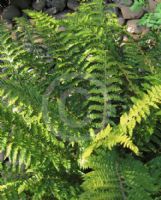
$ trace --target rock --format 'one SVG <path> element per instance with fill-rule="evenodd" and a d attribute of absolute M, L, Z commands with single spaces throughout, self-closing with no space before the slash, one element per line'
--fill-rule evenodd
<path fill-rule="evenodd" d="M 12 31 L 13 27 L 13 23 L 10 21 L 8 21 L 5 25 L 8 30 L 11 31 Z"/>
<path fill-rule="evenodd" d="M 3 10 L 0 6 L 0 16 L 2 14 Z"/>
<path fill-rule="evenodd" d="M 153 0 L 148 0 L 148 4 L 147 9 L 148 12 L 153 12 L 155 9 L 158 3 L 157 1 Z"/>
<path fill-rule="evenodd" d="M 114 7 L 114 13 L 115 13 L 117 17 L 122 17 L 121 9 L 118 7 Z"/>
<path fill-rule="evenodd" d="M 57 7 L 51 7 L 53 8 L 49 8 L 44 11 L 49 15 L 54 15 L 58 12 L 56 8 Z"/>
<path fill-rule="evenodd" d="M 130 33 L 135 33 L 136 34 L 141 33 L 142 29 L 141 28 L 138 24 L 139 20 L 128 20 L 127 23 L 127 31 Z"/>
<path fill-rule="evenodd" d="M 125 26 L 126 21 L 123 17 L 119 17 L 118 19 L 118 23 L 123 26 L 124 24 Z"/>
<path fill-rule="evenodd" d="M 58 29 L 59 32 L 65 32 L 66 30 L 67 29 L 63 26 L 60 26 Z"/>
<path fill-rule="evenodd" d="M 128 20 L 127 23 L 127 30 L 129 33 L 136 34 L 141 34 L 139 33 L 146 34 L 144 33 L 148 32 L 149 29 L 144 26 L 142 26 L 138 24 L 139 22 L 139 20 Z"/>
<path fill-rule="evenodd" d="M 127 35 L 124 35 L 123 38 L 122 42 L 123 41 L 124 42 L 128 42 L 129 40 Z"/>
<path fill-rule="evenodd" d="M 133 11 L 129 8 L 131 7 L 124 6 L 120 6 L 121 12 L 124 19 L 138 19 L 144 14 L 144 10 L 142 9 L 141 9 L 138 11 Z"/>
<path fill-rule="evenodd" d="M 65 19 L 63 18 L 67 17 L 68 12 L 69 13 L 72 13 L 72 11 L 68 9 L 65 9 L 65 10 L 61 12 L 54 15 L 55 18 L 58 19 Z"/>
<path fill-rule="evenodd" d="M 44 0 L 35 0 L 37 1 L 33 2 L 32 6 L 35 10 L 40 11 L 44 9 L 46 4 L 46 1 Z"/>
<path fill-rule="evenodd" d="M 13 18 L 18 17 L 22 16 L 21 15 L 21 14 L 20 10 L 13 5 L 11 5 L 7 7 L 3 10 L 2 17 L 2 18 L 8 21 L 13 20 Z"/>
<path fill-rule="evenodd" d="M 76 11 L 78 8 L 79 4 L 77 0 L 68 0 L 67 5 L 68 8 L 74 11 Z"/>
<path fill-rule="evenodd" d="M 3 8 L 7 7 L 9 3 L 9 1 L 7 0 L 0 0 L 0 7 Z"/>
<path fill-rule="evenodd" d="M 66 0 L 46 0 L 47 7 L 49 8 L 53 7 L 51 8 L 55 7 L 57 11 L 57 12 L 62 11 L 65 9 L 66 5 Z"/>
<path fill-rule="evenodd" d="M 122 5 L 126 6 L 130 6 L 134 3 L 133 2 L 132 0 L 115 0 L 113 1 L 117 4 L 115 5 L 120 5 L 118 6 Z"/>
<path fill-rule="evenodd" d="M 13 5 L 19 8 L 20 9 L 26 9 L 30 8 L 31 4 L 32 4 L 32 0 L 11 0 L 11 5 Z"/>

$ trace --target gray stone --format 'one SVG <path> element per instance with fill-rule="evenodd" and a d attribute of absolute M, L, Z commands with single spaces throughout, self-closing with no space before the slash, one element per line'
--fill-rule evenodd
<path fill-rule="evenodd" d="M 139 23 L 139 19 L 135 20 L 128 20 L 127 23 L 127 30 L 129 33 L 136 34 L 142 34 L 140 33 L 145 34 L 147 32 L 148 32 L 149 29 L 145 27 L 138 24 Z"/>
<path fill-rule="evenodd" d="M 133 11 L 129 8 L 131 7 L 124 6 L 120 6 L 121 12 L 124 19 L 139 19 L 142 15 L 143 17 L 144 11 L 145 10 L 141 9 L 138 11 Z"/>
<path fill-rule="evenodd" d="M 65 32 L 66 30 L 67 29 L 63 26 L 60 26 L 58 29 L 59 32 Z"/>
<path fill-rule="evenodd" d="M 11 5 L 7 7 L 6 7 L 3 12 L 2 14 L 2 18 L 6 20 L 10 20 L 9 21 L 16 17 L 20 17 L 21 15 L 21 13 L 19 9 L 12 5 Z"/>
<path fill-rule="evenodd" d="M 68 8 L 74 11 L 76 11 L 78 9 L 79 5 L 78 1 L 76 0 L 68 0 L 67 5 Z"/>
<path fill-rule="evenodd" d="M 66 18 L 68 13 L 72 13 L 72 11 L 68 9 L 65 9 L 65 10 L 54 15 L 55 18 L 58 19 L 62 19 Z"/>
<path fill-rule="evenodd" d="M 130 6 L 134 3 L 133 2 L 132 0 L 115 0 L 114 3 L 115 1 L 116 5 L 121 5 Z"/>
<path fill-rule="evenodd" d="M 31 4 L 32 4 L 32 0 L 11 0 L 11 5 L 13 5 L 21 9 L 26 9 L 30 8 Z"/>
<path fill-rule="evenodd" d="M 157 1 L 152 0 L 148 0 L 147 11 L 149 12 L 153 12 L 155 9 L 158 3 Z"/>
<path fill-rule="evenodd" d="M 46 11 L 45 12 L 49 15 L 54 15 L 58 12 L 56 8 L 57 7 L 54 7 L 46 9 Z"/>
<path fill-rule="evenodd" d="M 65 9 L 66 5 L 66 0 L 46 0 L 46 3 L 48 8 L 55 7 L 57 11 L 57 12 L 62 11 Z"/>
<path fill-rule="evenodd" d="M 141 33 L 142 29 L 141 28 L 138 24 L 139 20 L 128 20 L 127 23 L 127 31 L 130 33 L 134 34 L 135 33 L 136 34 Z"/>
<path fill-rule="evenodd" d="M 126 21 L 123 17 L 119 17 L 118 19 L 118 23 L 121 25 L 125 25 Z"/>
<path fill-rule="evenodd" d="M 37 1 L 33 2 L 32 6 L 35 10 L 40 11 L 44 9 L 45 7 L 46 1 L 44 0 L 35 0 Z"/>

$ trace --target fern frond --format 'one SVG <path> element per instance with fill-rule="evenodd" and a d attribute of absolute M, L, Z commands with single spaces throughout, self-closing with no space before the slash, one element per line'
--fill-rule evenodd
<path fill-rule="evenodd" d="M 129 61 L 128 65 L 124 60 L 124 53 L 117 38 L 122 38 L 123 31 L 117 23 L 116 18 L 106 13 L 103 0 L 99 1 L 95 0 L 86 5 L 82 5 L 80 9 L 77 13 L 69 15 L 66 19 L 58 23 L 53 19 L 45 14 L 28 11 L 27 12 L 34 22 L 33 29 L 40 34 L 49 50 L 49 51 L 54 58 L 56 63 L 55 69 L 55 73 L 52 77 L 53 79 L 57 78 L 61 79 L 64 72 L 68 77 L 74 73 L 78 75 L 77 79 L 69 79 L 64 78 L 63 85 L 58 86 L 57 93 L 65 88 L 82 88 L 88 91 L 89 97 L 83 104 L 83 110 L 85 110 L 83 118 L 88 118 L 90 122 L 88 125 L 89 127 L 93 126 L 97 131 L 102 129 L 109 123 L 114 126 L 114 119 L 118 118 L 118 103 L 120 106 L 120 111 L 125 106 L 122 98 L 120 98 L 123 93 L 123 88 L 127 87 L 127 93 L 132 91 L 135 93 L 138 83 L 134 79 L 136 72 L 133 68 L 134 63 Z M 136 52 L 136 46 L 130 50 L 131 53 Z M 78 113 L 77 107 L 73 107 L 76 113 Z M 60 31 L 61 27 L 63 27 L 65 31 Z M 136 59 L 141 58 L 143 57 L 138 55 Z M 84 13 L 88 13 L 88 15 L 84 15 Z M 41 24 L 43 20 L 45 23 Z"/>
<path fill-rule="evenodd" d="M 161 102 L 161 85 L 157 85 L 159 86 L 154 86 L 145 94 L 141 100 L 137 100 L 136 102 L 130 110 L 128 114 L 126 113 L 121 116 L 120 120 L 120 124 L 112 129 L 109 125 L 96 136 L 92 142 L 92 143 L 84 152 L 82 158 L 84 160 L 86 160 L 96 148 L 100 147 L 101 145 L 106 146 L 110 149 L 117 144 L 120 144 L 127 148 L 131 149 L 134 153 L 138 154 L 138 148 L 134 145 L 132 141 L 133 131 L 137 123 L 140 124 L 143 119 L 145 120 L 150 114 L 150 108 L 152 108 L 159 109 L 158 104 L 160 104 Z"/>
<path fill-rule="evenodd" d="M 85 165 L 86 168 L 90 168 L 93 170 L 84 176 L 85 181 L 82 185 L 84 192 L 79 198 L 83 200 L 85 199 L 98 200 L 98 199 L 103 200 L 112 199 L 110 200 L 121 199 L 134 199 L 132 200 L 141 199 L 146 199 L 153 200 L 152 195 L 157 189 L 155 186 L 155 181 L 150 175 L 147 169 L 141 162 L 136 160 L 130 156 L 124 158 L 115 151 L 106 151 L 105 149 L 101 150 L 98 150 L 96 155 L 91 156 Z"/>

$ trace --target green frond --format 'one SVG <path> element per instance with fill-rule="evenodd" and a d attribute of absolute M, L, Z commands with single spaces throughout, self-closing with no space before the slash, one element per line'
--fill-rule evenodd
<path fill-rule="evenodd" d="M 145 120 L 150 114 L 150 109 L 151 107 L 156 109 L 160 108 L 158 106 L 161 102 L 161 85 L 157 85 L 159 86 L 154 86 L 145 94 L 141 100 L 137 100 L 136 102 L 130 110 L 128 114 L 126 113 L 121 116 L 119 125 L 113 128 L 111 128 L 109 124 L 104 130 L 100 131 L 89 146 L 84 152 L 82 158 L 84 160 L 86 160 L 91 154 L 95 149 L 103 145 L 110 149 L 117 144 L 121 144 L 124 148 L 128 148 L 132 150 L 134 153 L 138 154 L 138 148 L 134 145 L 132 141 L 133 131 L 136 126 L 137 122 L 139 125 L 143 119 Z"/>
<path fill-rule="evenodd" d="M 85 166 L 86 168 L 90 168 L 93 170 L 87 173 L 84 177 L 85 182 L 82 185 L 84 192 L 80 197 L 80 199 L 103 200 L 112 199 L 110 200 L 123 199 L 131 199 L 135 200 L 138 199 L 142 200 L 144 199 L 153 200 L 152 195 L 156 190 L 155 181 L 150 175 L 147 168 L 139 161 L 136 160 L 131 156 L 124 157 L 115 151 L 106 151 L 105 149 L 97 151 L 97 154 L 90 157 Z"/>
<path fill-rule="evenodd" d="M 123 114 L 120 119 L 120 132 L 128 134 L 131 137 L 133 135 L 133 131 L 136 125 L 136 123 L 141 123 L 142 119 L 146 120 L 147 116 L 151 115 L 150 114 L 150 108 L 152 107 L 158 109 L 158 103 L 159 105 L 161 101 L 161 97 L 160 93 L 161 91 L 161 87 L 160 85 L 150 88 L 152 89 L 148 91 L 148 94 L 145 94 L 143 98 L 143 99 L 136 101 L 135 105 L 131 108 L 128 114 Z"/>

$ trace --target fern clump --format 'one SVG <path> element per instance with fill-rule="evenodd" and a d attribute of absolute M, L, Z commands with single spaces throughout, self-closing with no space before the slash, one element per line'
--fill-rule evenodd
<path fill-rule="evenodd" d="M 85 128 L 93 127 L 97 131 L 103 129 L 109 122 L 112 126 L 117 122 L 124 109 L 128 109 L 128 105 L 131 103 L 130 98 L 133 95 L 139 95 L 140 89 L 143 89 L 143 83 L 148 83 L 146 76 L 152 73 L 151 71 L 151 64 L 147 66 L 146 61 L 147 59 L 144 55 L 139 45 L 136 44 L 131 38 L 126 45 L 122 45 L 122 37 L 125 32 L 117 23 L 117 19 L 115 17 L 108 14 L 105 9 L 104 1 L 94 1 L 88 4 L 82 5 L 79 12 L 71 15 L 66 19 L 59 23 L 59 24 L 45 14 L 43 14 L 32 12 L 27 12 L 35 24 L 33 27 L 40 35 L 43 39 L 49 51 L 55 58 L 55 74 L 51 75 L 48 80 L 57 79 L 63 80 L 63 84 L 59 84 L 58 88 L 54 88 L 56 94 L 65 89 L 72 93 L 71 88 L 76 88 L 77 93 L 84 103 L 82 105 L 83 115 L 79 115 L 78 104 L 74 108 L 74 104 L 67 104 L 67 110 L 72 113 L 73 117 L 80 120 L 82 125 L 85 120 Z M 83 97 L 88 95 L 87 100 Z M 84 13 L 88 13 L 87 17 Z M 141 72 L 145 70 L 145 74 Z"/>
<path fill-rule="evenodd" d="M 150 199 L 160 196 L 160 186 L 156 180 L 160 175 L 154 177 L 151 170 L 158 167 L 159 152 L 156 140 L 159 136 L 159 110 L 161 95 L 159 59 L 154 55 L 156 50 L 161 49 L 159 44 L 150 46 L 145 42 L 150 38 L 160 41 L 160 37 L 154 37 L 154 35 L 148 35 L 141 41 L 135 42 L 117 22 L 116 17 L 106 12 L 104 0 L 94 0 L 82 5 L 77 13 L 69 14 L 67 18 L 58 21 L 44 13 L 32 11 L 25 11 L 27 17 L 16 19 L 14 28 L 11 34 L 4 24 L 0 24 L 0 77 L 0 140 L 0 199 L 36 199 L 56 199 L 60 200 L 75 199 L 98 199 Z M 82 176 L 85 172 L 77 163 L 81 156 L 84 167 L 91 168 L 92 172 L 86 174 L 83 186 L 85 192 L 80 195 L 82 189 L 81 185 L 83 181 Z M 147 152 L 153 153 L 153 157 L 144 159 Z M 148 145 L 154 145 L 155 152 L 148 149 Z M 123 40 L 124 35 L 128 36 L 128 41 Z M 139 180 L 143 174 L 142 182 Z M 155 154 L 156 159 L 152 160 Z M 143 50 L 147 46 L 147 51 Z"/>

